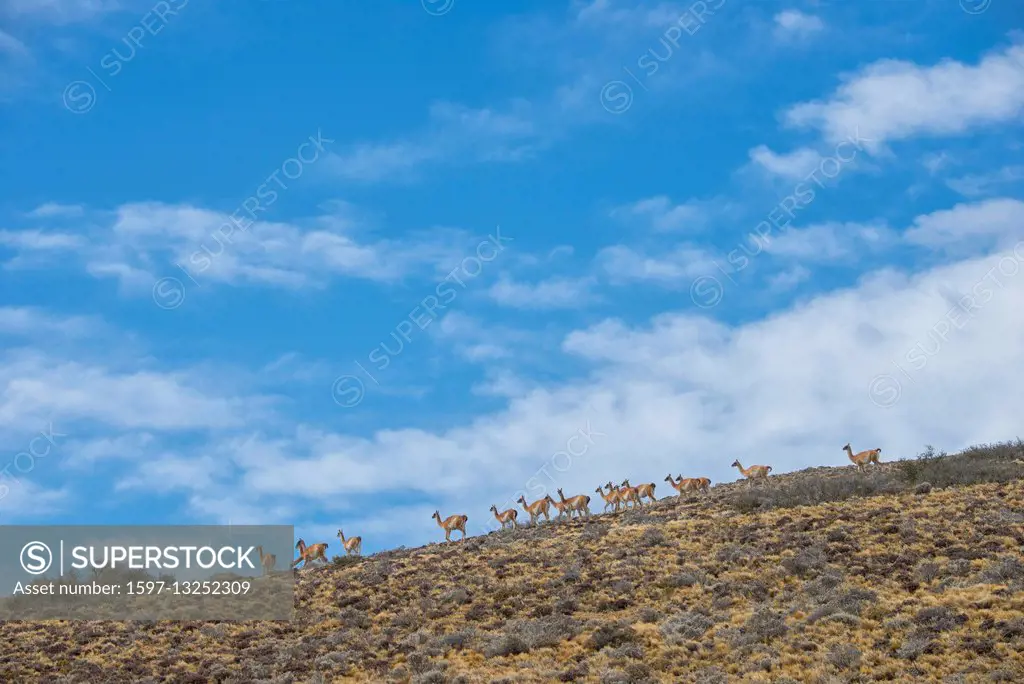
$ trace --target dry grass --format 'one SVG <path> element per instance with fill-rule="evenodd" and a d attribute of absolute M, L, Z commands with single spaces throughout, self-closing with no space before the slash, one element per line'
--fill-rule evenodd
<path fill-rule="evenodd" d="M 467 542 L 388 552 L 301 572 L 296 599 L 300 617 L 292 623 L 242 623 L 4 622 L 0 681 L 343 682 L 673 682 L 1024 681 L 1024 469 L 1001 457 L 1005 445 L 989 447 L 998 458 L 934 456 L 912 466 L 889 464 L 861 476 L 852 468 L 818 469 L 772 478 L 773 491 L 750 494 L 745 484 L 727 484 L 679 503 L 674 495 L 642 510 L 468 538 Z M 868 483 L 860 490 L 841 483 L 852 477 Z M 925 476 L 933 486 L 927 493 L 915 493 Z M 978 472 L 967 475 L 962 463 L 975 463 Z"/>

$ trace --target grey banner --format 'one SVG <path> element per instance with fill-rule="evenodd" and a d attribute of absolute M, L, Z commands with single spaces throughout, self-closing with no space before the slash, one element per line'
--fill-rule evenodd
<path fill-rule="evenodd" d="M 290 526 L 0 526 L 0 620 L 64 619 L 71 620 L 292 620 L 294 605 L 294 573 L 290 568 L 293 552 L 294 528 Z"/>

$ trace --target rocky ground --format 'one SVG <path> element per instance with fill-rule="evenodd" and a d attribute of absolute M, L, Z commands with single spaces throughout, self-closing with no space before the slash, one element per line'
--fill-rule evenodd
<path fill-rule="evenodd" d="M 749 491 L 743 483 L 714 486 L 710 495 L 665 499 L 639 510 L 470 538 L 465 542 L 398 550 L 299 572 L 295 621 L 234 623 L 12 622 L 1 623 L 0 680 L 15 682 L 509 682 L 683 682 L 1024 681 L 1024 469 L 1019 442 L 889 464 L 862 475 L 853 468 L 821 468 L 772 477 L 769 488 Z"/>

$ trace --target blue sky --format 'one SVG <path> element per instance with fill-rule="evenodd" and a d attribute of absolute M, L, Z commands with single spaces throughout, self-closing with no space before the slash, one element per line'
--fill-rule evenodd
<path fill-rule="evenodd" d="M 661 482 L 667 473 L 735 480 L 733 461 L 771 463 L 776 471 L 845 462 L 840 446 L 883 447 L 883 458 L 1014 437 L 1022 402 L 1008 369 L 1021 367 L 1024 239 L 1024 37 L 1019 10 L 1008 1 L 643 3 L 621 0 L 517 3 L 515 9 L 458 0 L 395 3 L 12 0 L 0 12 L 0 418 L 6 465 L 0 515 L 7 523 L 285 523 L 309 541 L 361 533 L 366 551 L 438 540 L 431 512 L 469 514 L 471 534 L 490 526 L 488 507 L 553 493 L 588 493 L 608 479 Z"/>

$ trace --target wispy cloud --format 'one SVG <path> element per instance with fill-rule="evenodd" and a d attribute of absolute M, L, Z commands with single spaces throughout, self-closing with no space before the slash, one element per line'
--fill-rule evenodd
<path fill-rule="evenodd" d="M 333 276 L 389 282 L 416 275 L 433 275 L 437 269 L 458 261 L 477 237 L 469 231 L 439 227 L 410 231 L 403 240 L 371 237 L 370 220 L 345 203 L 328 204 L 329 213 L 296 222 L 258 222 L 238 231 L 238 217 L 213 210 L 193 206 L 149 202 L 124 204 L 111 211 L 72 212 L 47 205 L 32 212 L 33 219 L 53 221 L 60 219 L 83 232 L 44 232 L 34 228 L 0 232 L 0 245 L 16 251 L 16 259 L 7 262 L 9 267 L 42 268 L 66 264 L 71 257 L 97 278 L 115 278 L 129 290 L 148 290 L 156 279 L 170 271 L 181 277 L 180 268 L 193 276 L 227 284 L 247 283 L 288 288 L 324 286 Z"/>
<path fill-rule="evenodd" d="M 695 200 L 676 205 L 668 196 L 659 195 L 640 200 L 630 204 L 614 208 L 611 212 L 611 216 L 619 219 L 637 221 L 654 230 L 667 232 L 685 230 L 691 231 L 701 228 L 709 217 L 709 208 L 702 202 Z"/>
<path fill-rule="evenodd" d="M 912 226 L 904 234 L 905 239 L 912 244 L 938 249 L 968 250 L 974 252 L 1008 244 L 1024 238 L 1024 201 L 1008 198 L 994 198 L 973 204 L 959 204 L 950 209 L 937 211 L 930 214 L 917 217 Z"/>
<path fill-rule="evenodd" d="M 593 290 L 597 280 L 589 276 L 577 278 L 556 276 L 532 283 L 517 281 L 507 276 L 502 276 L 488 291 L 489 297 L 502 306 L 524 309 L 560 309 L 581 307 L 593 302 L 596 297 Z"/>
<path fill-rule="evenodd" d="M 759 145 L 749 151 L 749 156 L 752 162 L 771 174 L 792 180 L 805 178 L 819 166 L 822 156 L 818 151 L 808 148 L 799 148 L 789 153 L 779 154 L 774 152 L 765 145 Z"/>
<path fill-rule="evenodd" d="M 324 164 L 328 170 L 348 180 L 366 182 L 389 180 L 407 180 L 414 177 L 413 172 L 424 163 L 462 164 L 467 163 L 517 160 L 527 157 L 545 141 L 545 134 L 535 126 L 533 108 L 524 100 L 513 101 L 505 110 L 486 108 L 472 108 L 449 102 L 436 102 L 430 107 L 428 124 L 423 131 L 405 139 L 376 142 L 359 142 L 342 152 L 329 154 Z"/>
<path fill-rule="evenodd" d="M 975 127 L 1018 120 L 1024 111 L 1024 44 L 1018 44 L 990 52 L 973 65 L 948 59 L 928 67 L 901 60 L 880 60 L 854 74 L 844 76 L 842 85 L 827 99 L 802 103 L 789 108 L 785 114 L 786 121 L 793 126 L 817 128 L 830 141 L 840 141 L 856 129 L 870 142 L 869 147 L 878 150 L 885 142 L 925 135 L 936 136 L 959 135 Z"/>
<path fill-rule="evenodd" d="M 818 16 L 807 14 L 798 10 L 788 9 L 776 14 L 774 18 L 776 38 L 783 40 L 798 38 L 802 39 L 824 30 L 825 24 Z"/>
<path fill-rule="evenodd" d="M 787 229 L 765 241 L 764 250 L 775 256 L 795 259 L 808 262 L 829 262 L 861 255 L 866 251 L 874 253 L 891 246 L 897 242 L 897 235 L 883 224 L 865 224 L 830 222 L 810 226 L 800 229 Z"/>
<path fill-rule="evenodd" d="M 67 25 L 89 21 L 103 15 L 129 8 L 125 6 L 137 6 L 141 4 L 136 0 L 6 0 L 0 10 L 0 14 L 4 14 L 11 18 L 38 21 L 58 25 Z"/>
<path fill-rule="evenodd" d="M 670 286 L 678 285 L 701 274 L 710 260 L 710 254 L 702 248 L 692 245 L 683 245 L 661 252 L 655 256 L 625 245 L 614 245 L 602 249 L 595 258 L 596 267 L 614 284 L 621 284 L 647 281 Z"/>
<path fill-rule="evenodd" d="M 965 197 L 973 198 L 1000 193 L 1008 186 L 1024 184 L 1024 166 L 1016 165 L 1010 165 L 991 172 L 979 174 L 971 174 L 947 180 L 946 185 Z"/>

